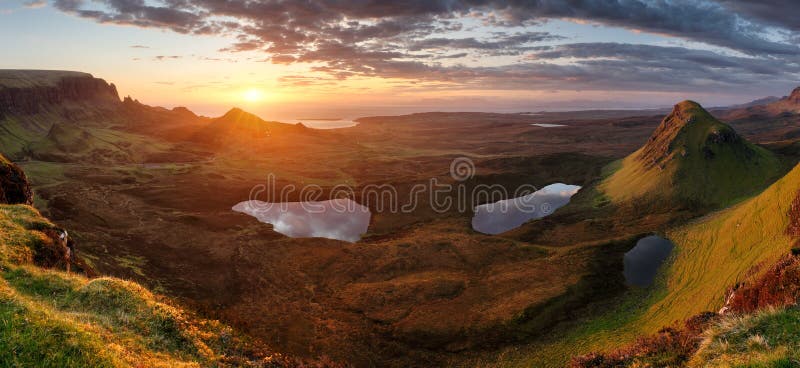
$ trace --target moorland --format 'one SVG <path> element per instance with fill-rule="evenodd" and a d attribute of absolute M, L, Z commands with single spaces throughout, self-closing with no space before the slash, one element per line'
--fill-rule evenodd
<path fill-rule="evenodd" d="M 653 356 L 640 336 L 662 336 L 664 327 L 679 326 L 704 312 L 716 312 L 729 304 L 734 288 L 760 290 L 770 272 L 785 274 L 792 266 L 798 181 L 800 89 L 781 99 L 747 107 L 705 108 L 688 100 L 664 110 L 607 110 L 521 114 L 437 112 L 360 118 L 354 127 L 326 130 L 266 120 L 235 107 L 220 117 L 202 117 L 185 108 L 168 109 L 144 105 L 132 97 L 119 98 L 115 85 L 82 72 L 0 71 L 0 151 L 27 175 L 35 209 L 4 208 L 34 217 L 65 228 L 76 245 L 74 264 L 85 276 L 58 275 L 27 266 L 5 270 L 4 280 L 39 299 L 54 295 L 61 311 L 85 307 L 86 276 L 104 275 L 126 280 L 123 288 L 147 288 L 143 304 L 161 303 L 156 295 L 202 319 L 213 320 L 266 351 L 323 365 L 382 366 L 610 366 L 646 362 Z M 343 183 L 355 189 L 390 184 L 404 204 L 415 185 L 437 181 L 468 186 L 498 185 L 512 192 L 521 186 L 563 183 L 582 186 L 571 202 L 551 215 L 498 235 L 481 234 L 470 227 L 474 204 L 441 212 L 423 198 L 413 211 L 382 211 L 388 204 L 354 196 L 373 212 L 367 233 L 354 243 L 322 238 L 289 238 L 253 218 L 230 209 L 250 197 L 272 175 L 276 188 L 313 185 L 324 195 Z M 676 365 L 733 359 L 717 345 L 737 323 L 748 328 L 792 315 L 784 297 L 774 302 L 742 300 L 738 320 L 674 331 L 680 337 L 708 332 L 707 345 L 688 343 L 658 348 L 681 356 Z M 651 287 L 628 286 L 623 275 L 623 257 L 643 236 L 662 234 L 677 246 Z M 790 358 L 794 340 L 767 343 L 761 357 L 746 353 L 752 333 L 739 338 L 745 356 L 767 362 Z M 454 159 L 467 157 L 474 163 L 474 174 L 458 184 L 449 169 Z M 193 356 L 185 345 L 169 350 Z M 629 346 L 640 355 L 615 352 Z M 51 291 L 41 283 L 56 283 L 59 289 Z M 286 200 L 304 200 L 297 191 Z M 253 354 L 250 348 L 235 350 L 241 355 Z M 758 335 L 769 339 L 769 328 Z M 456 189 L 444 195 L 456 199 Z"/>

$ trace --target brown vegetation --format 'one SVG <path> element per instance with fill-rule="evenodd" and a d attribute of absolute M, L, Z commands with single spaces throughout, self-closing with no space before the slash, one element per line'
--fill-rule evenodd
<path fill-rule="evenodd" d="M 612 368 L 625 367 L 633 365 L 659 367 L 674 367 L 681 366 L 688 361 L 699 347 L 701 340 L 701 333 L 718 318 L 718 314 L 711 312 L 706 312 L 687 320 L 682 328 L 667 327 L 662 329 L 655 335 L 640 338 L 633 344 L 627 347 L 607 353 L 592 353 L 572 358 L 570 368 Z"/>
<path fill-rule="evenodd" d="M 765 271 L 761 276 L 734 289 L 733 294 L 726 306 L 729 313 L 750 313 L 768 307 L 780 307 L 796 304 L 800 294 L 800 258 L 793 255 L 786 255 L 778 262 Z"/>

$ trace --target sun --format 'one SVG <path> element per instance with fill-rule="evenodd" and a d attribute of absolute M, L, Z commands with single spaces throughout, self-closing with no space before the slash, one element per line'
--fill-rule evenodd
<path fill-rule="evenodd" d="M 242 94 L 246 102 L 258 102 L 264 99 L 264 93 L 260 90 L 255 88 L 252 88 L 247 90 Z"/>

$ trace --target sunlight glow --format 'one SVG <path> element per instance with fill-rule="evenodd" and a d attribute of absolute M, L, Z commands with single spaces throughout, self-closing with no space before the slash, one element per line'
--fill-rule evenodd
<path fill-rule="evenodd" d="M 253 88 L 253 89 L 246 90 L 243 94 L 245 101 L 253 103 L 254 102 L 258 102 L 264 99 L 264 94 L 261 90 Z"/>

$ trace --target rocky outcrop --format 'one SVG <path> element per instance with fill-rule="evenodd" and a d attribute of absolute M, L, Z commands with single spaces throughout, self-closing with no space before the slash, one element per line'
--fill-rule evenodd
<path fill-rule="evenodd" d="M 24 172 L 16 165 L 6 160 L 4 157 L 0 156 L 0 203 L 11 204 L 24 204 L 33 205 L 33 198 L 30 185 Z"/>
<path fill-rule="evenodd" d="M 800 106 L 800 87 L 796 87 L 792 92 L 787 98 L 787 101 L 798 106 Z"/>
<path fill-rule="evenodd" d="M 0 81 L 26 81 L 16 83 L 8 82 L 0 84 L 0 117 L 10 114 L 34 114 L 40 112 L 43 106 L 60 104 L 66 101 L 94 101 L 119 102 L 118 92 L 114 84 L 110 84 L 102 79 L 95 78 L 88 74 L 82 74 L 76 73 L 72 74 L 56 75 L 48 79 L 25 79 L 26 72 L 15 71 L 15 78 L 4 77 L 0 71 Z"/>

